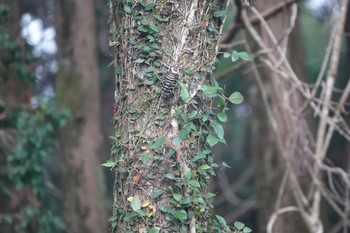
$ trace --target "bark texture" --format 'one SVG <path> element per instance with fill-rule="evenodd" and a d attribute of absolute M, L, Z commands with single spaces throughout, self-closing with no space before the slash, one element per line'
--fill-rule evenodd
<path fill-rule="evenodd" d="M 111 14 L 110 23 L 111 38 L 109 44 L 114 47 L 115 55 L 116 83 L 115 98 L 115 118 L 116 130 L 112 158 L 115 164 L 114 217 L 112 222 L 115 232 L 148 232 L 152 229 L 162 232 L 208 232 L 207 226 L 209 217 L 209 201 L 203 197 L 207 188 L 209 171 L 199 170 L 200 165 L 213 163 L 206 139 L 212 122 L 211 101 L 202 91 L 203 85 L 211 85 L 211 78 L 224 14 L 220 13 L 226 6 L 226 1 L 210 0 L 178 1 L 174 2 L 162 0 L 143 4 L 138 1 L 110 1 Z M 174 91 L 166 101 L 161 96 L 161 88 L 164 77 L 172 66 L 177 69 L 179 81 Z M 197 161 L 192 159 L 197 155 Z"/>
<path fill-rule="evenodd" d="M 68 108 L 73 113 L 70 121 L 60 134 L 60 145 L 63 162 L 62 185 L 64 197 L 65 216 L 67 223 L 68 232 L 78 233 L 82 232 L 101 233 L 107 231 L 107 215 L 105 205 L 106 198 L 105 193 L 103 172 L 101 166 L 102 159 L 100 155 L 101 143 L 99 92 L 98 71 L 97 58 L 95 48 L 95 25 L 94 6 L 92 0 L 64 0 L 56 2 L 56 21 L 58 36 L 58 52 L 59 70 L 56 81 L 58 100 L 61 106 Z"/>

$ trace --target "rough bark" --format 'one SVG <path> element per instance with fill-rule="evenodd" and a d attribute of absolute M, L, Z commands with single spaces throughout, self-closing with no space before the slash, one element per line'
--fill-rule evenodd
<path fill-rule="evenodd" d="M 102 170 L 100 165 L 102 161 L 100 154 L 102 136 L 100 126 L 99 86 L 98 77 L 98 68 L 95 47 L 95 21 L 93 0 L 63 0 L 56 2 L 56 21 L 58 36 L 58 55 L 59 69 L 56 80 L 57 96 L 60 105 L 69 109 L 72 115 L 71 119 L 60 134 L 60 146 L 63 163 L 62 170 L 62 184 L 65 211 L 64 212 L 67 223 L 68 232 L 79 233 L 77 232 L 95 233 L 106 232 L 107 222 L 107 215 L 105 205 L 104 179 Z"/>
<path fill-rule="evenodd" d="M 110 45 L 114 47 L 115 53 L 116 84 L 115 97 L 115 114 L 116 132 L 112 154 L 112 159 L 115 164 L 114 217 L 112 223 L 116 232 L 147 232 L 151 229 L 163 232 L 208 232 L 207 226 L 210 216 L 207 199 L 203 197 L 207 188 L 209 171 L 213 162 L 210 152 L 206 151 L 207 145 L 206 138 L 212 122 L 211 101 L 201 90 L 202 85 L 211 85 L 211 79 L 223 17 L 221 16 L 214 17 L 214 12 L 225 9 L 226 5 L 225 1 L 210 0 L 178 1 L 174 2 L 159 0 L 152 7 L 152 3 L 143 5 L 136 1 L 110 1 L 111 14 L 110 25 L 111 36 Z M 179 83 L 167 101 L 161 97 L 161 83 L 170 66 L 179 70 Z M 204 164 L 209 164 L 210 168 L 206 171 L 197 169 Z M 197 155 L 202 155 L 195 161 L 191 160 Z"/>

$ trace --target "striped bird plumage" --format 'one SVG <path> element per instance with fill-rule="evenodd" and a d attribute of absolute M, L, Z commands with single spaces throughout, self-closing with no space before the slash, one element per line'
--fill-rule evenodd
<path fill-rule="evenodd" d="M 178 82 L 179 77 L 178 68 L 175 66 L 169 69 L 165 75 L 162 82 L 162 95 L 164 99 L 167 99 L 172 92 L 175 88 Z"/>

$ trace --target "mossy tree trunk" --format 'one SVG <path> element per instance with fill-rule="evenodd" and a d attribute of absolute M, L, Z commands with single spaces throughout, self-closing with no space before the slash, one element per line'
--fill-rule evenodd
<path fill-rule="evenodd" d="M 226 1 L 215 0 L 171 1 L 164 0 L 154 1 L 118 1 L 110 0 L 110 27 L 111 37 L 109 42 L 115 53 L 115 76 L 116 80 L 115 101 L 115 116 L 116 134 L 114 138 L 111 163 L 114 167 L 115 173 L 114 204 L 114 215 L 111 220 L 115 232 L 210 232 L 210 212 L 209 195 L 205 195 L 208 187 L 209 175 L 213 173 L 214 166 L 210 148 L 221 139 L 212 134 L 215 130 L 221 131 L 211 107 L 210 90 L 215 92 L 219 87 L 213 87 L 212 74 L 217 53 L 217 46 L 225 13 Z M 178 85 L 168 99 L 161 98 L 162 79 L 172 66 L 178 69 Z"/>
<path fill-rule="evenodd" d="M 57 92 L 57 97 L 60 105 L 71 110 L 72 117 L 60 134 L 60 152 L 63 161 L 62 172 L 62 181 L 64 208 L 64 213 L 67 223 L 67 232 L 78 233 L 99 233 L 106 232 L 107 228 L 106 196 L 105 196 L 103 172 L 100 164 L 102 163 L 101 150 L 102 138 L 100 124 L 100 113 L 98 67 L 96 51 L 94 6 L 92 0 L 62 0 L 56 2 L 56 23 L 58 35 L 58 55 L 59 69 L 56 80 Z"/>

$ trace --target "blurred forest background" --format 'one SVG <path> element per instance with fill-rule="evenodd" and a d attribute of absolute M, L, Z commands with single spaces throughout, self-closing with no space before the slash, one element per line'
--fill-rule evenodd
<path fill-rule="evenodd" d="M 313 231 L 308 222 L 321 220 L 324 233 L 349 232 L 350 192 L 349 172 L 350 166 L 350 150 L 348 125 L 350 121 L 348 104 L 350 55 L 350 9 L 346 15 L 345 26 L 338 49 L 331 46 L 337 43 L 335 29 L 341 13 L 340 1 L 266 1 L 256 0 L 256 8 L 267 19 L 272 31 L 287 50 L 288 60 L 302 84 L 296 82 L 289 85 L 278 82 L 284 75 L 276 63 L 283 64 L 283 59 L 258 61 L 259 55 L 263 54 L 252 34 L 248 35 L 244 21 L 245 17 L 240 14 L 238 1 L 233 1 L 228 12 L 220 47 L 221 52 L 246 51 L 256 58 L 256 62 L 239 61 L 235 63 L 220 56 L 215 76 L 228 94 L 234 91 L 242 92 L 245 102 L 230 107 L 227 122 L 224 126 L 227 145 L 221 144 L 213 148 L 217 161 L 224 161 L 229 168 L 220 171 L 212 181 L 212 191 L 218 195 L 212 200 L 216 213 L 222 216 L 229 222 L 236 220 L 243 222 L 256 232 L 320 232 L 316 226 Z M 108 137 L 114 134 L 114 127 L 112 123 L 114 96 L 114 71 L 111 67 L 112 55 L 108 42 L 109 30 L 107 22 L 109 13 L 106 0 L 0 0 L 0 232 L 28 232 L 51 233 L 55 232 L 88 233 L 107 232 L 113 204 L 113 177 L 109 170 L 100 165 L 110 158 L 110 142 Z M 304 198 L 306 203 L 298 203 L 294 186 L 288 186 L 286 171 L 291 167 L 296 171 L 295 175 L 301 190 L 308 190 Z M 294 89 L 311 91 L 313 98 L 304 98 L 288 92 Z M 284 109 L 281 103 L 286 97 L 292 111 Z M 336 80 L 328 92 L 329 78 L 335 73 Z M 333 60 L 331 52 L 336 53 L 339 49 L 339 61 Z M 311 159 L 316 164 L 321 163 L 320 167 L 306 166 Z M 322 201 L 308 207 L 308 201 L 316 203 L 319 194 Z M 311 154 L 320 155 L 319 160 L 313 160 Z M 296 2 L 298 8 L 286 11 Z M 255 16 L 254 26 L 260 20 Z M 282 159 L 292 155 L 292 160 Z"/>

